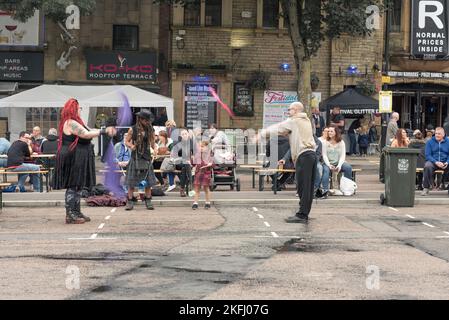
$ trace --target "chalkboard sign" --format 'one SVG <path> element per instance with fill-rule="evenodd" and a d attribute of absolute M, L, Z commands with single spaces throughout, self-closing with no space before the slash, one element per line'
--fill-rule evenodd
<path fill-rule="evenodd" d="M 236 116 L 254 116 L 253 99 L 252 92 L 251 94 L 251 89 L 247 88 L 244 83 L 234 83 L 234 103 L 233 110 Z"/>
<path fill-rule="evenodd" d="M 191 129 L 197 125 L 200 122 L 203 129 L 207 129 L 209 124 L 216 123 L 216 115 L 217 103 L 215 98 L 214 98 L 209 90 L 210 86 L 215 92 L 218 92 L 218 85 L 214 84 L 185 84 L 185 126 Z"/>

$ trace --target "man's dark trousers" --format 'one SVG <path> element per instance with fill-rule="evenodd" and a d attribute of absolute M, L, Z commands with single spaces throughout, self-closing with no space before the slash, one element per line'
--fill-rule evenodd
<path fill-rule="evenodd" d="M 429 161 L 427 161 L 424 168 L 423 175 L 423 188 L 425 188 L 430 189 L 433 185 L 433 175 L 435 170 L 443 170 L 439 168 L 436 165 Z M 447 174 L 449 171 L 449 167 L 444 170 L 444 174 Z"/>
<path fill-rule="evenodd" d="M 306 151 L 299 156 L 296 162 L 296 174 L 298 193 L 300 200 L 300 208 L 298 213 L 304 216 L 308 216 L 311 210 L 313 200 L 314 192 L 314 183 L 315 179 L 317 162 L 316 155 L 315 151 Z"/>

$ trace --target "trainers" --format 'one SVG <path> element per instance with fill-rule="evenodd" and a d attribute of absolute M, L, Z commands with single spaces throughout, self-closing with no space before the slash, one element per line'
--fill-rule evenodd
<path fill-rule="evenodd" d="M 171 185 L 167 188 L 166 192 L 170 192 L 173 191 L 176 187 L 176 185 Z"/>
<path fill-rule="evenodd" d="M 192 205 L 192 209 L 195 210 L 199 209 L 197 208 L 199 207 L 197 203 L 195 203 Z"/>
<path fill-rule="evenodd" d="M 205 209 L 210 209 L 211 208 L 211 204 L 210 203 L 206 203 L 205 205 Z"/>
<path fill-rule="evenodd" d="M 300 214 L 295 214 L 295 215 L 284 220 L 288 223 L 307 223 L 308 221 L 308 217 L 304 215 Z"/>
<path fill-rule="evenodd" d="M 425 196 L 429 195 L 429 188 L 423 188 L 422 193 L 421 191 L 421 196 Z"/>

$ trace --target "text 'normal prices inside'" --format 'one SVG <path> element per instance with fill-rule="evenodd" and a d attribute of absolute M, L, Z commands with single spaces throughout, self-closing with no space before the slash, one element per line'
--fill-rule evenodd
<path fill-rule="evenodd" d="M 415 59 L 436 60 L 446 59 L 449 55 L 449 49 L 448 36 L 449 32 L 448 15 L 448 0 L 411 0 L 412 9 L 411 26 L 411 54 Z"/>

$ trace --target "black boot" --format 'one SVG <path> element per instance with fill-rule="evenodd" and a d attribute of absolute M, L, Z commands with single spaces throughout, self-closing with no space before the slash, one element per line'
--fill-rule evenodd
<path fill-rule="evenodd" d="M 133 197 L 132 199 L 128 199 L 127 202 L 127 204 L 125 210 L 130 211 L 131 209 L 132 211 L 134 207 L 134 203 L 137 202 L 137 198 Z"/>
<path fill-rule="evenodd" d="M 65 220 L 66 224 L 81 224 L 85 223 L 85 219 L 84 219 L 77 214 L 77 212 L 73 211 L 66 205 L 66 218 Z"/>
<path fill-rule="evenodd" d="M 86 220 L 81 217 L 80 214 L 77 209 L 76 197 L 76 193 L 77 192 L 72 189 L 67 189 L 65 197 L 66 219 L 66 224 L 81 224 L 85 223 Z"/>
<path fill-rule="evenodd" d="M 76 211 L 78 212 L 78 216 L 84 219 L 86 223 L 91 221 L 90 217 L 84 215 L 81 211 L 81 200 L 82 199 L 78 198 L 76 204 Z"/>
<path fill-rule="evenodd" d="M 147 210 L 154 210 L 154 208 L 151 201 L 152 199 L 152 197 L 145 197 L 145 203 Z"/>

